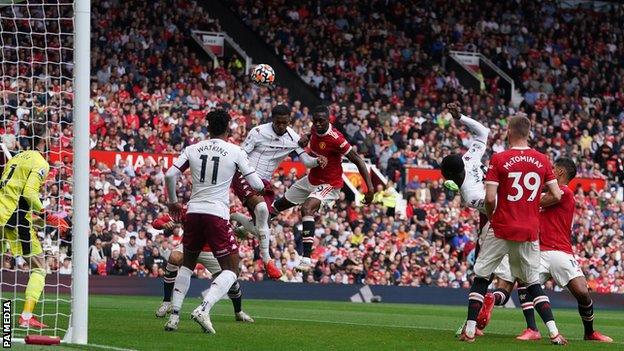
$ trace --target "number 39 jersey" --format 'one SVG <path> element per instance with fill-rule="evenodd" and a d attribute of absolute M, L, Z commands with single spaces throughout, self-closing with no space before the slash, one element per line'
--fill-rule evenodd
<path fill-rule="evenodd" d="M 196 213 L 211 214 L 229 220 L 229 193 L 230 185 L 236 171 L 240 171 L 241 175 L 246 176 L 256 171 L 249 164 L 246 153 L 238 146 L 219 139 L 209 139 L 186 147 L 174 164 L 182 173 L 189 167 L 192 175 L 192 191 L 191 198 L 188 203 L 188 213 Z"/>
<path fill-rule="evenodd" d="M 492 218 L 491 223 L 495 236 L 502 239 L 522 242 L 527 241 L 534 241 L 538 239 L 539 223 L 539 215 L 541 190 L 544 185 L 556 182 L 551 163 L 545 155 L 531 148 L 512 148 L 492 156 L 485 180 L 486 185 L 497 185 L 497 206 Z"/>

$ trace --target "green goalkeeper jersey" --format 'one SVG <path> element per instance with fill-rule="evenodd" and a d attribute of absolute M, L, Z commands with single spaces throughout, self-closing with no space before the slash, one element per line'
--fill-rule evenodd
<path fill-rule="evenodd" d="M 18 207 L 21 197 L 29 205 L 27 210 L 38 212 L 43 208 L 39 195 L 40 188 L 47 177 L 49 170 L 49 165 L 39 151 L 24 151 L 9 160 L 5 165 L 0 181 L 0 226 L 4 226 Z"/>

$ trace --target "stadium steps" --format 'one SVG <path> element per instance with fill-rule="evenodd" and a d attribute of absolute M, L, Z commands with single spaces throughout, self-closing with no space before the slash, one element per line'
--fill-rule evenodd
<path fill-rule="evenodd" d="M 233 38 L 236 42 L 247 54 L 251 55 L 254 64 L 263 63 L 271 65 L 274 69 L 276 74 L 277 84 L 288 89 L 292 101 L 299 100 L 306 106 L 313 106 L 321 103 L 321 101 L 315 89 L 314 89 L 306 83 L 277 56 L 261 37 L 243 22 L 234 12 L 230 10 L 227 4 L 221 0 L 200 2 L 211 18 L 218 19 L 223 31 Z"/>

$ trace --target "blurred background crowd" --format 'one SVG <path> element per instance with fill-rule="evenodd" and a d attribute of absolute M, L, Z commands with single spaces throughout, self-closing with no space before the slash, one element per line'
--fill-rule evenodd
<path fill-rule="evenodd" d="M 406 166 L 435 169 L 446 154 L 466 149 L 472 138 L 466 129 L 453 122 L 443 105 L 448 102 L 460 101 L 463 112 L 491 128 L 489 155 L 504 150 L 506 118 L 522 112 L 533 121 L 532 146 L 553 158 L 572 157 L 578 164 L 578 176 L 604 179 L 605 188 L 575 189 L 577 201 L 572 241 L 592 291 L 624 294 L 624 204 L 623 200 L 624 162 L 624 47 L 621 4 L 606 14 L 584 9 L 565 9 L 537 1 L 486 1 L 478 8 L 464 1 L 329 1 L 231 0 L 228 4 L 330 106 L 333 123 L 362 154 L 390 180 L 376 195 L 377 203 L 367 207 L 343 198 L 318 216 L 314 254 L 316 268 L 306 276 L 294 271 L 300 260 L 301 232 L 299 211 L 287 211 L 273 220 L 271 250 L 286 282 L 353 283 L 414 286 L 469 287 L 478 223 L 477 212 L 461 207 L 459 197 L 445 189 L 440 182 L 408 177 Z M 231 141 L 241 143 L 250 127 L 269 121 L 271 107 L 286 102 L 292 109 L 293 127 L 299 134 L 309 132 L 309 108 L 291 100 L 286 88 L 265 89 L 249 84 L 239 57 L 233 56 L 216 67 L 203 57 L 190 37 L 190 29 L 218 30 L 221 26 L 192 1 L 157 0 L 124 2 L 107 0 L 93 3 L 90 147 L 95 150 L 175 153 L 206 137 L 205 113 L 220 106 L 232 114 Z M 122 160 L 112 168 L 96 159 L 91 160 L 90 274 L 162 277 L 166 258 L 183 233 L 179 226 L 169 237 L 152 227 L 153 220 L 166 211 L 164 192 L 164 162 L 135 166 Z M 40 85 L 19 78 L 6 67 L 2 82 L 4 107 L 0 128 L 3 142 L 13 151 L 26 147 L 20 142 L 30 123 L 47 116 L 50 134 L 50 153 L 57 153 L 46 196 L 48 207 L 62 215 L 71 216 L 71 159 L 60 151 L 71 147 L 71 85 L 61 79 Z M 481 51 L 514 79 L 525 100 L 516 108 L 502 98 L 497 79 L 485 80 L 480 90 L 463 88 L 454 72 L 446 68 L 448 50 Z M 241 241 L 242 280 L 265 280 L 254 237 L 248 237 Z M 50 270 L 71 274 L 69 247 L 64 240 L 58 249 L 55 231 L 44 232 Z M 296 178 L 295 171 L 280 168 L 272 181 L 279 197 Z M 179 186 L 182 198 L 190 197 L 189 176 Z M 398 196 L 408 202 L 405 211 L 393 211 Z M 211 273 L 199 265 L 194 272 L 199 278 L 209 278 Z M 4 267 L 27 265 L 24 261 L 6 258 Z M 232 211 L 243 211 L 239 201 L 231 194 Z M 168 16 L 160 16 L 152 7 L 168 8 Z"/>

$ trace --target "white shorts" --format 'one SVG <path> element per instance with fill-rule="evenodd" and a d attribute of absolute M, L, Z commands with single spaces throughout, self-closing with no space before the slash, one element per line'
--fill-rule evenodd
<path fill-rule="evenodd" d="M 514 283 L 516 280 L 516 278 L 512 276 L 510 267 L 509 263 L 509 259 L 507 255 L 506 255 L 496 269 L 494 273 L 495 276 L 499 278 L 508 282 Z"/>
<path fill-rule="evenodd" d="M 578 264 L 576 257 L 570 254 L 560 251 L 542 251 L 541 256 L 539 272 L 540 280 L 542 284 L 552 277 L 559 286 L 563 287 L 567 286 L 570 281 L 575 278 L 585 276 Z"/>
<path fill-rule="evenodd" d="M 304 203 L 309 197 L 318 199 L 323 203 L 339 200 L 340 190 L 328 184 L 314 185 L 310 184 L 307 175 L 293 184 L 286 192 L 284 196 L 290 202 L 297 205 Z"/>
<path fill-rule="evenodd" d="M 212 252 L 201 251 L 196 262 L 201 264 L 213 275 L 218 273 L 222 270 L 218 261 L 215 257 Z M 183 253 L 183 245 L 179 244 L 174 248 L 173 252 L 179 252 Z"/>
<path fill-rule="evenodd" d="M 566 287 L 571 280 L 584 275 L 581 269 L 578 265 L 577 260 L 573 255 L 560 251 L 540 251 L 540 263 L 538 271 L 539 277 L 539 281 L 542 285 L 552 277 L 560 288 Z M 494 274 L 501 279 L 511 282 L 516 281 L 511 272 L 507 256 L 496 270 Z"/>
<path fill-rule="evenodd" d="M 482 235 L 485 235 L 474 267 L 474 271 L 477 276 L 482 278 L 489 279 L 491 275 L 502 262 L 506 255 L 508 254 L 511 276 L 516 277 L 529 285 L 534 284 L 539 282 L 539 276 L 538 272 L 540 260 L 539 242 L 519 242 L 497 238 L 488 222 L 482 230 Z"/>

